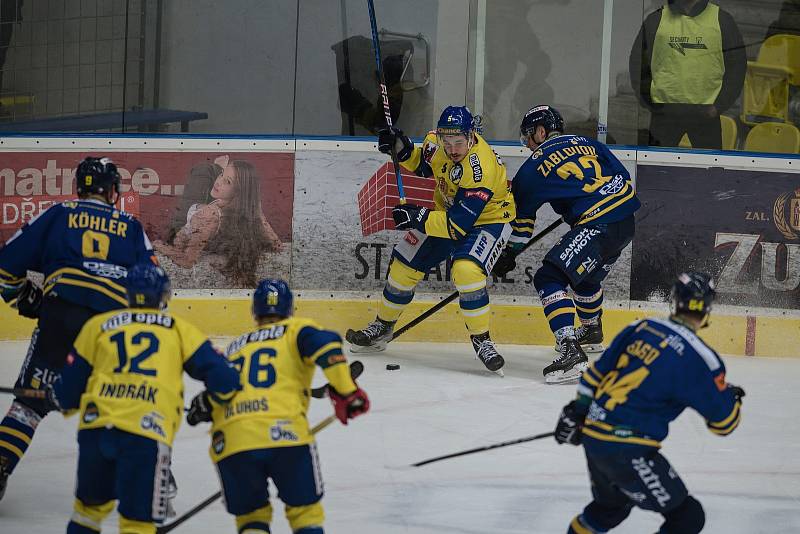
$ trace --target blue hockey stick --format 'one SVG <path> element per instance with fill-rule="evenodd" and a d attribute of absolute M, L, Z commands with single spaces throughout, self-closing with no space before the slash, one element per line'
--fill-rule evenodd
<path fill-rule="evenodd" d="M 373 0 L 367 0 L 369 12 L 374 53 L 379 81 L 379 91 L 383 107 L 385 122 L 388 129 L 393 126 L 391 115 L 387 88 L 383 71 L 379 39 L 375 14 Z M 402 179 L 395 146 L 391 146 L 391 156 L 396 178 L 400 203 L 405 204 L 406 202 Z"/>

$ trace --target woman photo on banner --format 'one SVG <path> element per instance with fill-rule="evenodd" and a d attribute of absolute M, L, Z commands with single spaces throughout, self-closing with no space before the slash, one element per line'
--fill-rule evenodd
<path fill-rule="evenodd" d="M 253 165 L 245 160 L 230 160 L 228 156 L 219 156 L 212 163 L 204 162 L 194 165 L 175 214 L 167 243 L 155 240 L 154 247 L 167 272 L 175 279 L 177 287 L 252 287 L 260 274 L 280 275 L 284 270 L 269 258 L 283 251 L 283 244 L 263 213 L 261 202 L 261 179 Z"/>

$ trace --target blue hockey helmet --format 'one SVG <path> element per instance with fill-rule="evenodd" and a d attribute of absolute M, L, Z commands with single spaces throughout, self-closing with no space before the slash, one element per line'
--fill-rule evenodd
<path fill-rule="evenodd" d="M 153 308 L 164 309 L 170 297 L 171 285 L 169 278 L 162 268 L 148 262 L 135 264 L 127 273 L 126 283 L 129 306 L 133 308 Z"/>
<path fill-rule="evenodd" d="M 469 138 L 471 133 L 475 130 L 475 120 L 469 109 L 465 106 L 448 106 L 443 111 L 438 121 L 436 130 L 438 135 L 463 135 Z"/>
<path fill-rule="evenodd" d="M 76 188 L 79 195 L 96 194 L 106 195 L 110 191 L 114 191 L 118 196 L 119 192 L 121 178 L 116 166 L 108 157 L 86 157 L 78 166 L 75 173 Z"/>
<path fill-rule="evenodd" d="M 292 315 L 293 311 L 293 295 L 287 283 L 281 279 L 265 279 L 260 281 L 253 295 L 252 313 L 257 318 L 273 315 L 283 317 L 288 317 Z"/>
<path fill-rule="evenodd" d="M 535 131 L 537 126 L 543 126 L 547 135 L 553 132 L 563 133 L 564 129 L 564 120 L 560 113 L 553 107 L 546 105 L 539 105 L 533 107 L 526 112 L 522 120 L 520 127 L 520 139 L 523 146 L 527 146 L 527 140 Z"/>
<path fill-rule="evenodd" d="M 701 327 L 706 325 L 716 293 L 714 281 L 710 275 L 702 272 L 687 272 L 679 275 L 672 289 L 671 295 L 672 315 L 678 315 L 687 314 L 695 316 L 702 320 Z"/>

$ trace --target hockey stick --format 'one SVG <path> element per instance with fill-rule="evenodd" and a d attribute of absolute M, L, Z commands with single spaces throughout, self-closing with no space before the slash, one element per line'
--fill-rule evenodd
<path fill-rule="evenodd" d="M 19 397 L 43 399 L 47 396 L 46 390 L 42 390 L 22 388 L 0 387 L 0 393 L 12 394 Z"/>
<path fill-rule="evenodd" d="M 222 496 L 222 492 L 218 491 L 191 509 L 171 523 L 156 528 L 156 534 L 165 534 L 170 532 L 186 521 L 191 518 L 214 502 Z M 336 415 L 330 415 L 309 430 L 313 436 L 331 424 L 337 419 Z"/>
<path fill-rule="evenodd" d="M 22 388 L 4 387 L 0 386 L 0 394 L 4 393 L 27 398 L 37 398 L 41 399 L 46 397 L 46 391 L 42 390 Z M 353 380 L 357 379 L 363 372 L 364 368 L 363 363 L 358 360 L 354 360 L 350 365 L 350 375 Z M 328 384 L 311 389 L 311 397 L 319 399 L 328 397 L 328 390 L 329 384 Z M 185 406 L 184 411 L 190 410 Z"/>
<path fill-rule="evenodd" d="M 354 361 L 350 363 L 350 375 L 353 380 L 357 379 L 363 372 L 364 368 L 363 363 L 358 360 L 354 360 Z M 312 388 L 311 393 L 311 397 L 315 398 L 320 399 L 324 398 L 328 396 L 328 392 L 329 384 L 324 385 L 316 388 Z"/>
<path fill-rule="evenodd" d="M 380 97 L 382 102 L 386 126 L 388 128 L 393 128 L 387 88 L 383 71 L 379 39 L 375 14 L 373 0 L 367 0 L 371 27 L 373 45 L 374 53 L 379 81 Z M 391 147 L 391 157 L 394 168 L 400 204 L 406 203 L 400 168 L 397 158 L 396 148 L 393 143 Z"/>
<path fill-rule="evenodd" d="M 165 534 L 170 532 L 189 519 L 207 507 L 222 496 L 222 492 L 218 491 L 188 511 L 171 523 L 157 527 L 156 534 Z M 336 420 L 336 415 L 332 414 L 321 421 L 310 430 L 311 434 L 315 435 L 328 426 Z M 360 361 L 356 360 L 350 364 L 350 372 L 353 379 L 358 378 L 363 371 L 363 365 Z M 329 384 L 312 389 L 312 396 L 316 398 L 323 398 L 327 396 Z M 313 394 L 316 390 L 320 396 Z"/>
<path fill-rule="evenodd" d="M 417 317 L 393 333 L 392 340 L 397 338 L 411 328 L 415 326 L 435 313 L 457 298 L 460 292 L 456 291 L 421 314 Z M 546 228 L 530 239 L 522 248 L 519 253 L 521 253 L 540 240 L 560 225 L 564 221 L 561 219 L 557 219 Z"/>
<path fill-rule="evenodd" d="M 322 399 L 328 397 L 328 392 L 329 384 L 325 384 L 322 386 L 312 388 L 310 394 L 312 398 Z M 355 360 L 350 365 L 350 374 L 353 381 L 363 373 L 364 367 L 362 362 Z M 11 388 L 0 388 L 0 393 L 4 392 Z M 184 407 L 184 412 L 188 412 L 191 409 L 188 407 Z M 38 390 L 28 390 L 35 392 Z"/>
<path fill-rule="evenodd" d="M 498 443 L 492 445 L 481 447 L 471 449 L 446 455 L 436 457 L 411 464 L 411 467 L 417 467 L 443 460 L 470 454 L 518 444 L 526 442 L 533 441 L 554 436 L 555 432 L 547 432 L 514 440 Z"/>

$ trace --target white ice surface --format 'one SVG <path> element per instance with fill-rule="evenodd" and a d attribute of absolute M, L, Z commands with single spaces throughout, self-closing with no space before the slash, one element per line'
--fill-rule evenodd
<path fill-rule="evenodd" d="M 408 464 L 435 456 L 551 431 L 560 408 L 574 395 L 574 385 L 546 386 L 540 371 L 554 356 L 551 347 L 500 346 L 507 361 L 505 379 L 483 370 L 467 344 L 393 343 L 384 354 L 359 356 L 366 368 L 360 383 L 371 397 L 372 411 L 343 428 L 338 422 L 319 433 L 318 440 L 325 482 L 326 532 L 346 534 L 461 534 L 564 533 L 571 518 L 591 500 L 582 449 L 559 445 L 547 439 L 443 461 L 419 468 L 407 468 Z M 727 357 L 728 379 L 746 388 L 742 425 L 730 437 L 722 438 L 709 433 L 698 415 L 688 410 L 672 426 L 663 451 L 707 512 L 706 532 L 733 534 L 800 533 L 800 394 L 796 385 L 800 376 L 800 360 Z M 40 426 L 30 450 L 10 480 L 7 494 L 0 504 L 0 530 L 2 534 L 63 532 L 71 513 L 76 457 L 76 420 L 50 414 Z M 205 428 L 181 426 L 174 447 L 174 469 L 180 489 L 175 505 L 179 515 L 218 490 L 217 478 L 207 454 L 209 439 Z M 177 533 L 235 533 L 234 523 L 218 501 L 173 532 Z M 0 342 L 0 383 L 12 385 L 27 345 L 21 342 Z M 657 531 L 661 516 L 636 510 L 614 533 L 647 534 Z M 309 417 L 313 423 L 332 413 L 328 400 L 314 401 Z M 275 534 L 290 532 L 278 503 L 272 528 Z M 117 532 L 116 518 L 108 518 L 103 532 Z M 200 386 L 187 377 L 187 400 Z M 6 411 L 11 397 L 0 398 L 0 415 Z M 400 363 L 400 370 L 385 371 L 385 363 Z"/>

